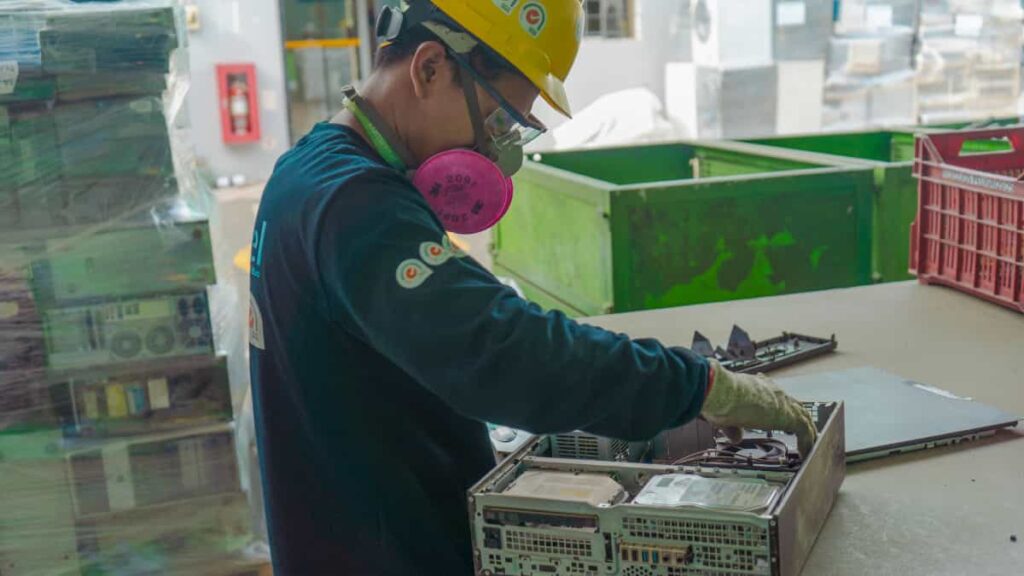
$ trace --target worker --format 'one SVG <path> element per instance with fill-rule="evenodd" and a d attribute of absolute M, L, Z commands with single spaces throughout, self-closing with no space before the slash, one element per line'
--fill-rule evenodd
<path fill-rule="evenodd" d="M 499 219 L 512 197 L 511 175 L 523 161 L 522 145 L 546 129 L 530 112 L 538 95 L 563 114 L 570 114 L 563 84 L 575 59 L 585 24 L 580 0 L 412 0 L 405 9 L 384 9 L 377 24 L 381 43 L 375 69 L 359 91 L 345 89 L 345 108 L 330 122 L 318 124 L 278 161 L 261 200 L 252 243 L 250 332 L 251 372 L 270 542 L 276 575 L 468 575 L 474 573 L 466 491 L 496 464 L 485 421 L 544 434 L 580 430 L 626 440 L 647 439 L 702 415 L 716 426 L 783 430 L 798 434 L 804 454 L 815 438 L 815 427 L 803 406 L 762 377 L 735 374 L 693 352 L 590 327 L 525 301 L 450 241 L 446 232 L 479 232 Z"/>

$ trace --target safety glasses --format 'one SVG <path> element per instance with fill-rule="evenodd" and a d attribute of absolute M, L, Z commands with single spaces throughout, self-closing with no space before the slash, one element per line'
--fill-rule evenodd
<path fill-rule="evenodd" d="M 467 59 L 453 50 L 448 50 L 449 54 L 472 79 L 499 104 L 499 108 L 489 115 L 483 124 L 488 136 L 499 146 L 524 146 L 546 132 L 548 128 L 532 114 L 524 116 L 517 110 L 485 79 L 471 66 Z"/>

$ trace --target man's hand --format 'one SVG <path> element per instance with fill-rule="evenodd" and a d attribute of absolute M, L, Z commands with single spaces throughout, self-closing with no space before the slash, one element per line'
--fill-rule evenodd
<path fill-rule="evenodd" d="M 817 436 L 816 428 L 809 413 L 800 402 L 788 395 L 763 374 L 755 375 L 733 373 L 722 367 L 718 361 L 711 359 L 713 374 L 713 386 L 704 404 L 702 414 L 712 425 L 722 428 L 730 439 L 735 442 L 742 440 L 742 428 L 783 431 L 798 436 L 800 454 L 805 457 L 809 454 Z"/>

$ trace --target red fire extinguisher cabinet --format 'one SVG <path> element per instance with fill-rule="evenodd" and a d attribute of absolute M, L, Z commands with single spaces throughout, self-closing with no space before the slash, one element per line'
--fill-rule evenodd
<path fill-rule="evenodd" d="M 254 64 L 221 64 L 216 67 L 218 85 L 223 142 L 229 144 L 237 144 L 255 142 L 260 139 L 260 126 L 258 108 L 256 72 Z"/>

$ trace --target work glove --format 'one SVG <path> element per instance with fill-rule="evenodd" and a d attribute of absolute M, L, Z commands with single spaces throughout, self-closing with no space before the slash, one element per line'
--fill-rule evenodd
<path fill-rule="evenodd" d="M 801 403 L 787 394 L 763 374 L 754 375 L 734 373 L 726 369 L 716 360 L 710 359 L 713 380 L 710 391 L 703 406 L 702 415 L 712 425 L 721 428 L 731 442 L 738 443 L 743 439 L 742 428 L 770 431 L 781 431 L 797 435 L 799 453 L 805 457 L 809 455 L 817 436 L 817 431 L 810 414 Z"/>

